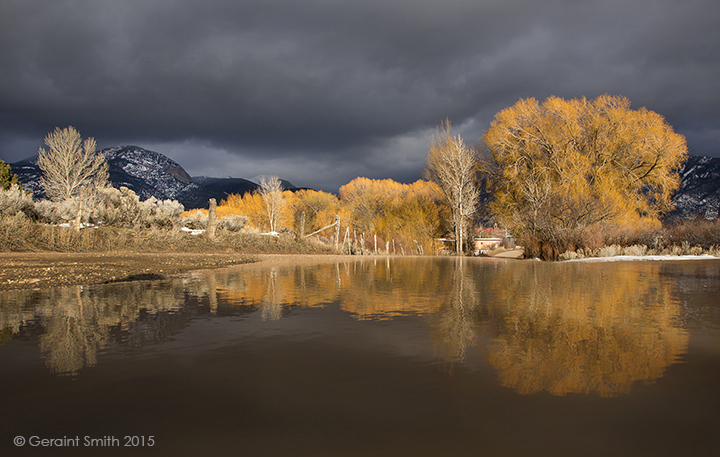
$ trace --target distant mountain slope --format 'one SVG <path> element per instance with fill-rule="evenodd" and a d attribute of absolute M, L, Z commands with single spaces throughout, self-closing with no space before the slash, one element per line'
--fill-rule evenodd
<path fill-rule="evenodd" d="M 217 198 L 217 193 L 196 184 L 185 170 L 178 164 L 162 154 L 135 146 L 125 146 L 102 150 L 108 163 L 110 180 L 113 186 L 117 188 L 124 186 L 132 190 L 143 200 L 153 197 L 162 200 L 170 199 L 180 201 L 187 208 L 193 208 L 205 206 L 210 198 Z M 24 188 L 32 192 L 37 200 L 47 197 L 40 183 L 41 172 L 37 164 L 37 156 L 15 163 L 11 164 L 12 172 L 17 174 Z"/>
<path fill-rule="evenodd" d="M 162 154 L 134 146 L 125 146 L 102 150 L 109 165 L 110 180 L 115 187 L 125 186 L 131 189 L 143 200 L 153 197 L 163 200 L 168 199 L 181 201 L 198 197 L 197 193 L 203 193 L 204 189 L 196 184 L 185 170 L 178 164 Z"/>
<path fill-rule="evenodd" d="M 102 150 L 108 162 L 110 179 L 114 187 L 124 186 L 130 188 L 143 200 L 153 197 L 161 200 L 170 199 L 180 201 L 187 209 L 207 207 L 209 198 L 215 198 L 218 203 L 232 193 L 243 194 L 258 188 L 258 184 L 248 179 L 238 178 L 192 177 L 177 163 L 162 154 L 135 146 L 124 146 Z M 681 170 L 682 183 L 675 197 L 676 208 L 667 218 L 680 218 L 701 217 L 711 219 L 720 217 L 720 158 L 697 156 L 690 156 Z M 41 172 L 37 164 L 37 155 L 35 157 L 11 164 L 12 172 L 17 175 L 24 188 L 34 193 L 36 199 L 46 198 L 40 182 Z M 283 188 L 294 191 L 300 189 L 288 181 L 282 180 Z"/>
<path fill-rule="evenodd" d="M 717 218 L 720 214 L 720 158 L 690 155 L 680 172 L 681 176 L 681 185 L 676 194 L 675 199 L 676 209 L 667 217 L 682 219 L 696 217 L 711 219 Z"/>
<path fill-rule="evenodd" d="M 256 190 L 259 186 L 255 183 L 249 180 L 241 178 L 220 178 L 200 176 L 192 178 L 194 182 L 212 191 L 218 196 L 217 201 L 224 199 L 231 194 L 242 194 Z"/>
<path fill-rule="evenodd" d="M 179 200 L 187 209 L 207 207 L 209 199 L 215 198 L 218 203 L 232 193 L 240 194 L 257 189 L 258 185 L 252 181 L 240 178 L 222 178 L 200 177 L 193 179 L 179 164 L 162 154 L 135 146 L 122 146 L 102 150 L 108 163 L 110 180 L 113 186 L 117 188 L 124 186 L 132 190 L 143 200 L 154 197 L 160 200 Z M 37 200 L 47 198 L 40 183 L 41 173 L 35 157 L 11 164 L 12 172 L 17 175 L 24 188 L 32 192 Z M 281 179 L 285 188 L 291 190 L 298 189 L 291 183 Z"/>
<path fill-rule="evenodd" d="M 218 195 L 222 195 L 219 199 L 223 199 L 232 194 L 243 194 L 247 192 L 251 192 L 259 188 L 259 180 L 252 179 L 236 178 L 229 177 L 223 178 L 200 176 L 191 177 L 195 183 L 213 191 Z M 284 179 L 280 179 L 282 185 L 284 190 L 296 191 L 302 189 L 297 187 L 292 183 Z"/>

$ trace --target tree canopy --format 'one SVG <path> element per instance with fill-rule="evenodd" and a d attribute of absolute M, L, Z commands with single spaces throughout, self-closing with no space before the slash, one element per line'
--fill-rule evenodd
<path fill-rule="evenodd" d="M 514 228 L 525 245 L 526 254 L 547 258 L 555 258 L 566 250 L 580 247 L 587 242 L 587 234 L 600 224 L 618 227 L 659 224 L 659 217 L 672 207 L 672 196 L 679 184 L 678 170 L 686 158 L 687 152 L 685 138 L 675 132 L 662 116 L 644 108 L 632 110 L 626 97 L 605 95 L 592 100 L 551 97 L 540 103 L 533 98 L 520 100 L 513 106 L 499 112 L 482 139 L 491 154 L 484 166 L 489 175 L 494 198 L 489 211 L 500 224 Z"/>
<path fill-rule="evenodd" d="M 83 142 L 79 132 L 71 126 L 64 129 L 57 128 L 45 137 L 45 143 L 50 150 L 39 148 L 38 165 L 43 173 L 41 181 L 47 195 L 51 199 L 57 201 L 65 201 L 72 198 L 81 197 L 83 193 L 91 192 L 98 188 L 106 186 L 108 182 L 108 166 L 102 153 L 96 151 L 96 143 L 94 138 L 88 138 Z"/>
<path fill-rule="evenodd" d="M 8 190 L 13 184 L 18 186 L 18 179 L 17 175 L 12 173 L 10 165 L 4 163 L 4 161 L 0 160 L 0 190 Z"/>

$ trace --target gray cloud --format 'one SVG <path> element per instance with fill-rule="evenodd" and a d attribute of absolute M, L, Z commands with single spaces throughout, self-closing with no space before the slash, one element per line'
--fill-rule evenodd
<path fill-rule="evenodd" d="M 0 157 L 9 162 L 35 154 L 45 134 L 57 126 L 75 125 L 84 136 L 95 136 L 100 146 L 135 144 L 164 153 L 182 164 L 190 173 L 242 176 L 276 173 L 301 185 L 333 190 L 356 176 L 385 177 L 408 181 L 420 177 L 429 136 L 440 120 L 449 117 L 470 144 L 478 140 L 496 112 L 523 97 L 626 95 L 636 107 L 644 106 L 665 115 L 678 132 L 686 134 L 692 154 L 720 155 L 717 144 L 720 121 L 720 5 L 712 1 L 478 1 L 450 0 L 442 2 L 400 0 L 368 1 L 194 1 L 11 0 L 0 3 Z"/>

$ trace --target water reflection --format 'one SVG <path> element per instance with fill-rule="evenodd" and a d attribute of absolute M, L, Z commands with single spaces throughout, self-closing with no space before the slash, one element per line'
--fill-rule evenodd
<path fill-rule="evenodd" d="M 0 344 L 19 334 L 36 337 L 49 371 L 72 375 L 98 362 L 98 355 L 112 346 L 141 346 L 163 342 L 184 328 L 197 316 L 256 314 L 264 321 L 278 321 L 294 309 L 333 306 L 357 321 L 390 321 L 404 315 L 425 320 L 440 363 L 463 364 L 472 349 L 480 352 L 497 371 L 500 383 L 522 394 L 548 392 L 554 395 L 577 393 L 611 396 L 627 393 L 636 382 L 652 382 L 687 351 L 688 336 L 682 325 L 682 308 L 677 304 L 676 282 L 662 274 L 662 264 L 554 264 L 455 258 L 376 258 L 371 260 L 323 261 L 273 261 L 159 281 L 33 291 L 13 291 L 0 294 Z"/>
<path fill-rule="evenodd" d="M 181 310 L 184 305 L 184 297 L 189 289 L 204 289 L 201 282 L 186 279 L 167 282 L 142 282 L 111 285 L 100 287 L 87 287 L 79 286 L 38 291 L 10 291 L 0 294 L 0 326 L 5 333 L 18 334 L 24 330 L 26 334 L 37 336 L 42 355 L 49 370 L 57 374 L 76 375 L 79 370 L 96 364 L 98 353 L 109 344 L 112 330 L 119 330 L 119 342 L 129 345 L 143 345 L 162 340 L 169 321 L 155 317 Z"/>
<path fill-rule="evenodd" d="M 681 308 L 676 301 L 673 282 L 664 281 L 660 273 L 661 265 L 644 263 L 609 267 L 605 265 L 585 265 L 578 267 L 567 265 L 534 265 L 528 268 L 505 268 L 498 270 L 493 290 L 495 297 L 494 304 L 487 308 L 497 334 L 489 348 L 489 362 L 498 370 L 501 383 L 524 395 L 544 391 L 557 395 L 572 393 L 595 393 L 605 397 L 626 393 L 638 380 L 647 383 L 660 377 L 666 367 L 675 362 L 687 351 L 688 334 L 681 326 Z"/>
<path fill-rule="evenodd" d="M 473 274 L 472 264 L 469 259 L 456 258 L 452 266 L 452 279 L 444 284 L 449 287 L 441 308 L 436 315 L 435 324 L 434 339 L 438 347 L 438 352 L 442 358 L 452 362 L 465 360 L 466 350 L 476 344 L 479 321 L 478 310 L 481 300 L 477 287 L 482 285 Z"/>

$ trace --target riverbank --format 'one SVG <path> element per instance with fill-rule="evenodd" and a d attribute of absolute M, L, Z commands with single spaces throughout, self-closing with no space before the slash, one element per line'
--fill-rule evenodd
<path fill-rule="evenodd" d="M 0 261 L 0 290 L 23 289 L 40 289 L 76 285 L 87 285 L 147 279 L 158 279 L 175 274 L 193 270 L 225 267 L 257 261 L 255 256 L 245 254 L 227 253 L 143 253 L 124 251 L 98 253 L 25 252 L 3 252 Z"/>

